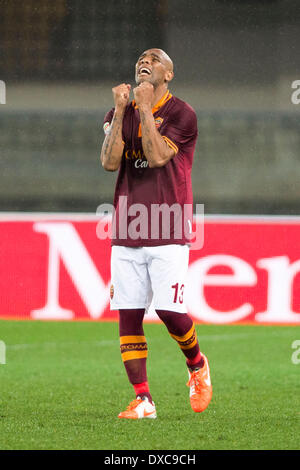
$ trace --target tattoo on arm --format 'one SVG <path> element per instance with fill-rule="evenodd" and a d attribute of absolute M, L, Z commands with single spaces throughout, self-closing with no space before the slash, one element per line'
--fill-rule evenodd
<path fill-rule="evenodd" d="M 106 157 L 108 153 L 108 149 L 110 149 L 111 150 L 116 140 L 116 138 L 119 133 L 121 121 L 118 117 L 115 117 L 112 122 L 110 131 L 107 137 L 104 148 L 104 154 Z"/>
<path fill-rule="evenodd" d="M 102 160 L 106 165 L 115 164 L 119 164 L 121 159 L 123 150 L 122 149 L 122 133 L 123 115 L 115 114 L 112 121 L 110 131 L 106 136 L 103 146 L 102 151 Z M 113 147 L 117 146 L 117 148 Z"/>
<path fill-rule="evenodd" d="M 140 115 L 141 123 L 143 130 L 142 134 L 143 138 L 143 143 L 145 147 L 145 153 L 147 157 L 151 159 L 153 155 L 153 144 L 151 140 L 150 131 L 149 133 L 149 128 L 147 125 L 147 119 L 144 112 L 140 110 Z"/>
<path fill-rule="evenodd" d="M 158 161 L 160 164 L 162 160 L 169 161 L 169 156 L 166 160 L 166 155 L 167 145 L 166 143 L 156 128 L 155 125 L 152 113 L 148 113 L 143 110 L 140 110 L 140 115 L 142 131 L 142 143 L 145 155 L 149 163 L 156 165 Z"/>

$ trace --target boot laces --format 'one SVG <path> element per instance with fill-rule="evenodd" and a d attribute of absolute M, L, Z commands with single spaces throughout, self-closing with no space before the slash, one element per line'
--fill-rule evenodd
<path fill-rule="evenodd" d="M 138 398 L 136 399 L 132 401 L 131 401 L 126 410 L 129 411 L 133 410 L 137 406 L 142 402 L 142 399 Z"/>
<path fill-rule="evenodd" d="M 199 372 L 198 370 L 192 372 L 189 380 L 187 385 L 191 387 L 194 387 L 192 388 L 196 390 L 194 391 L 200 391 L 201 389 L 201 385 L 200 374 L 197 373 Z"/>

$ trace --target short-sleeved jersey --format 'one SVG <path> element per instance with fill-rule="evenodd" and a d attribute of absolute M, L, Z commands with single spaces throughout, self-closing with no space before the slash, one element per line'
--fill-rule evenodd
<path fill-rule="evenodd" d="M 144 246 L 156 246 L 168 244 L 187 244 L 190 240 L 188 236 L 191 230 L 193 203 L 191 173 L 194 151 L 198 133 L 197 128 L 197 118 L 193 107 L 167 92 L 152 110 L 156 127 L 168 146 L 174 150 L 174 155 L 167 164 L 161 167 L 150 168 L 143 150 L 139 110 L 134 100 L 128 104 L 124 113 L 122 133 L 124 144 L 124 148 L 115 189 L 114 204 L 115 213 L 114 224 L 114 236 L 112 240 L 112 245 L 118 245 L 135 247 Z M 113 118 L 114 108 L 106 114 L 104 121 L 104 131 L 108 128 Z M 164 221 L 169 217 L 169 221 L 166 226 Z"/>

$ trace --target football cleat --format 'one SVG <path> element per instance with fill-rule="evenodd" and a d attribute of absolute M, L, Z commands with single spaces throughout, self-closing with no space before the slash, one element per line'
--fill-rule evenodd
<path fill-rule="evenodd" d="M 189 380 L 187 384 L 190 388 L 190 402 L 192 409 L 196 412 L 203 412 L 208 406 L 211 400 L 212 396 L 212 388 L 210 376 L 210 371 L 208 361 L 205 355 L 203 353 L 202 356 L 205 363 L 203 367 L 199 369 L 193 370 L 188 370 L 189 376 Z"/>
<path fill-rule="evenodd" d="M 131 402 L 125 411 L 119 413 L 118 418 L 132 419 L 151 418 L 153 419 L 157 417 L 156 410 L 154 402 L 150 403 L 147 397 L 142 398 L 138 397 Z"/>

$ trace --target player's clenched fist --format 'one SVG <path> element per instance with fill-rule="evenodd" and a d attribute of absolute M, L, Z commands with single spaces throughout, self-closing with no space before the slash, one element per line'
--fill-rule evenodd
<path fill-rule="evenodd" d="M 139 106 L 149 106 L 151 109 L 153 101 L 154 97 L 154 88 L 152 84 L 147 81 L 144 81 L 137 87 L 133 89 L 134 96 L 137 104 Z"/>
<path fill-rule="evenodd" d="M 125 108 L 128 103 L 129 99 L 130 92 L 131 86 L 130 84 L 124 84 L 124 83 L 112 88 L 112 89 L 115 106 L 117 108 L 121 108 L 121 109 Z"/>

